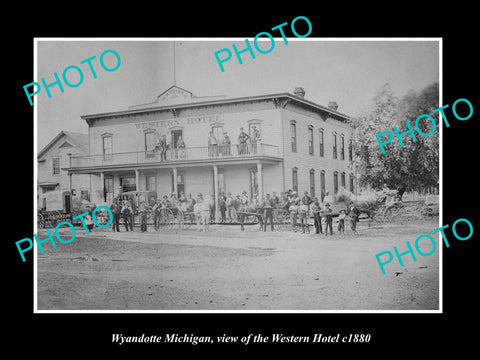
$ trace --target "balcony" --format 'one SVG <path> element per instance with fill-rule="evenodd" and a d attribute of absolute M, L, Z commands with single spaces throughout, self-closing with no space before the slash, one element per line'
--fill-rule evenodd
<path fill-rule="evenodd" d="M 69 171 L 78 171 L 99 168 L 113 168 L 150 165 L 166 166 L 179 165 L 220 163 L 256 160 L 275 162 L 281 161 L 279 154 L 278 147 L 273 145 L 259 143 L 255 144 L 239 144 L 198 147 L 168 149 L 162 160 L 162 155 L 159 149 L 144 151 L 92 155 L 74 156 L 71 157 L 71 166 Z"/>

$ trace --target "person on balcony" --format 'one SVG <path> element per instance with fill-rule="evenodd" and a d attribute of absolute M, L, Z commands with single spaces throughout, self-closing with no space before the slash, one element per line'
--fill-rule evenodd
<path fill-rule="evenodd" d="M 222 147 L 222 151 L 221 151 L 223 156 L 231 156 L 231 141 L 226 131 L 224 133 L 223 131 Z"/>
<path fill-rule="evenodd" d="M 217 144 L 218 146 L 217 140 L 214 135 L 212 130 L 209 132 L 208 143 L 208 152 L 210 157 L 216 156 L 218 155 L 218 151 Z"/>
<path fill-rule="evenodd" d="M 240 133 L 238 137 L 238 154 L 240 155 L 244 155 L 248 154 L 247 144 L 247 140 L 250 138 L 248 134 L 245 133 L 243 127 L 240 128 Z"/>
<path fill-rule="evenodd" d="M 165 133 L 164 135 L 163 133 L 159 142 L 158 146 L 160 150 L 161 161 L 166 161 L 166 151 L 167 153 L 168 146 Z"/>
<path fill-rule="evenodd" d="M 252 126 L 252 135 L 250 139 L 251 143 L 251 151 L 253 154 L 257 154 L 257 145 L 260 141 L 260 131 L 255 127 L 257 126 Z"/>
<path fill-rule="evenodd" d="M 176 158 L 184 159 L 186 158 L 185 145 L 185 143 L 182 137 L 183 136 L 179 136 L 177 140 L 177 155 L 178 157 Z"/>

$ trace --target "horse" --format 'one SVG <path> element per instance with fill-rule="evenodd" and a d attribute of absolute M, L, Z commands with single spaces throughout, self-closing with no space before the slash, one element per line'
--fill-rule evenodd
<path fill-rule="evenodd" d="M 230 204 L 234 207 L 237 213 L 237 219 L 240 224 L 242 232 L 244 230 L 244 226 L 245 218 L 251 215 L 253 215 L 258 219 L 260 227 L 259 229 L 262 230 L 263 228 L 263 208 L 258 207 L 253 204 L 245 204 L 241 202 L 241 201 L 237 199 L 233 199 Z"/>

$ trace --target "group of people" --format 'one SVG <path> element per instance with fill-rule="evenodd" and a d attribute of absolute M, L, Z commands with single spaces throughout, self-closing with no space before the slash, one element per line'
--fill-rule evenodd
<path fill-rule="evenodd" d="M 173 159 L 185 159 L 186 157 L 185 143 L 181 135 L 176 140 L 176 144 L 173 150 L 171 155 Z M 167 151 L 170 147 L 170 145 L 167 141 L 165 133 L 163 134 L 154 149 L 159 152 L 160 156 L 160 161 L 167 161 Z"/>
<path fill-rule="evenodd" d="M 281 192 L 279 196 L 273 191 L 271 196 L 268 192 L 263 199 L 259 199 L 255 194 L 250 200 L 245 190 L 241 195 L 234 196 L 230 193 L 220 195 L 219 202 L 221 219 L 221 223 L 236 221 L 232 216 L 236 201 L 241 203 L 240 212 L 254 213 L 259 221 L 261 231 L 266 231 L 268 223 L 272 231 L 274 230 L 273 214 L 275 209 L 282 209 L 288 212 L 292 231 L 306 233 L 310 233 L 310 227 L 309 220 L 312 216 L 316 234 L 333 235 L 333 197 L 326 192 L 323 203 L 319 202 L 318 198 L 312 198 L 306 191 L 301 199 L 296 191 L 289 190 L 286 192 Z M 345 233 L 345 222 L 348 216 L 353 233 L 357 235 L 356 226 L 360 212 L 352 203 L 348 208 L 339 211 L 338 222 L 338 231 L 341 235 Z"/>
<path fill-rule="evenodd" d="M 274 209 L 282 209 L 288 212 L 292 232 L 310 233 L 310 219 L 313 218 L 313 225 L 317 234 L 333 235 L 333 198 L 327 191 L 322 203 L 316 197 L 312 198 L 306 191 L 301 198 L 296 191 L 289 190 L 277 196 L 276 192 L 268 193 L 261 200 L 255 194 L 251 199 L 244 190 L 241 195 L 235 195 L 223 192 L 219 194 L 218 204 L 221 224 L 241 222 L 243 231 L 243 221 L 245 213 L 256 216 L 259 222 L 260 230 L 266 231 L 268 224 L 274 232 Z M 190 193 L 186 195 L 182 191 L 179 197 L 175 195 L 159 197 L 154 204 L 148 205 L 143 199 L 138 206 L 141 233 L 147 231 L 147 214 L 152 213 L 155 230 L 159 230 L 163 211 L 168 208 L 175 213 L 180 209 L 190 222 L 196 222 L 198 230 L 207 231 L 211 223 L 215 221 L 216 206 L 214 195 L 205 198 L 200 192 L 195 199 Z M 120 231 L 120 219 L 124 218 L 125 231 L 133 231 L 133 218 L 134 212 L 129 200 L 116 199 L 111 207 L 114 217 L 112 227 L 113 231 Z M 337 231 L 341 234 L 345 234 L 345 223 L 348 217 L 353 233 L 357 235 L 356 226 L 358 220 L 359 210 L 351 203 L 347 208 L 339 211 Z"/>
<path fill-rule="evenodd" d="M 255 127 L 257 126 L 252 126 L 251 136 L 245 132 L 243 127 L 240 127 L 240 132 L 238 136 L 238 142 L 237 149 L 238 155 L 257 154 L 257 144 L 260 140 L 260 131 Z M 231 141 L 228 134 L 225 130 L 221 139 L 217 139 L 212 131 L 210 130 L 208 140 L 208 155 L 211 157 L 220 156 L 231 156 Z"/>

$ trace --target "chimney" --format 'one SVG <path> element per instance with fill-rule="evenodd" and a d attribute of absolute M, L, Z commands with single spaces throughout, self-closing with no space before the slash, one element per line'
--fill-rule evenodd
<path fill-rule="evenodd" d="M 294 95 L 298 97 L 304 98 L 305 96 L 305 89 L 304 91 L 303 87 L 295 87 L 294 91 Z"/>
<path fill-rule="evenodd" d="M 337 101 L 330 101 L 328 104 L 328 108 L 332 110 L 337 111 L 338 107 L 337 103 L 335 102 Z"/>

